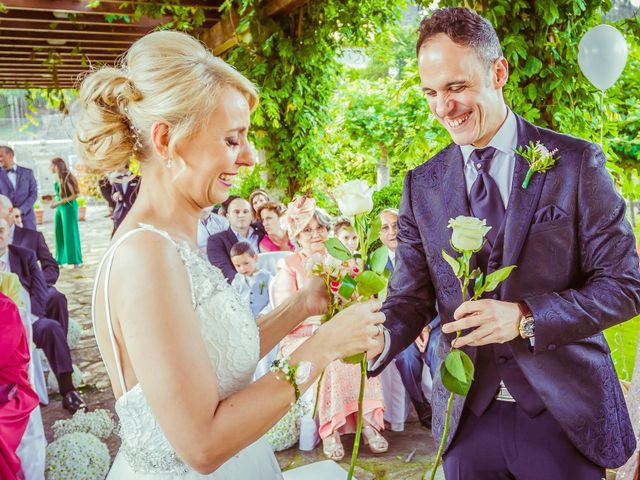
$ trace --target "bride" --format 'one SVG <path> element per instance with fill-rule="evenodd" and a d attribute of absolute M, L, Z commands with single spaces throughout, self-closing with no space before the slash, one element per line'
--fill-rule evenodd
<path fill-rule="evenodd" d="M 312 282 L 256 325 L 249 309 L 232 290 L 219 271 L 198 254 L 195 244 L 196 228 L 201 209 L 224 200 L 240 167 L 255 164 L 247 138 L 250 112 L 257 105 L 256 89 L 248 80 L 185 33 L 165 31 L 148 34 L 130 48 L 121 68 L 102 68 L 87 75 L 81 86 L 77 137 L 84 161 L 91 170 L 101 173 L 126 169 L 133 154 L 141 165 L 142 181 L 137 201 L 116 234 L 99 268 L 94 290 L 93 313 L 95 333 L 113 387 L 121 429 L 122 444 L 108 479 L 276 479 L 283 478 L 275 458 L 263 436 L 333 360 L 365 350 L 377 355 L 377 338 L 384 317 L 376 300 L 351 307 L 326 324 L 288 358 L 288 365 L 249 384 L 257 361 L 302 320 L 324 312 L 327 300 L 322 281 Z"/>

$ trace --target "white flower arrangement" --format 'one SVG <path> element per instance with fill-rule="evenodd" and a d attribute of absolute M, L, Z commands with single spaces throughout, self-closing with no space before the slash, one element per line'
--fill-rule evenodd
<path fill-rule="evenodd" d="M 91 434 L 103 440 L 111 436 L 116 428 L 116 424 L 111 413 L 104 409 L 97 409 L 90 412 L 85 412 L 82 410 L 77 411 L 71 419 L 65 419 L 56 421 L 53 425 L 54 438 L 57 439 L 72 433 L 78 432 Z"/>
<path fill-rule="evenodd" d="M 47 378 L 47 384 L 51 392 L 59 392 L 59 387 L 58 382 L 56 377 L 52 371 L 50 371 Z M 73 364 L 73 368 L 72 379 L 73 385 L 78 386 L 82 383 L 83 377 L 82 373 L 77 365 Z"/>
<path fill-rule="evenodd" d="M 76 346 L 79 341 L 81 337 L 82 331 L 83 330 L 80 324 L 77 320 L 73 319 L 69 319 L 68 329 L 67 336 L 67 342 L 71 350 Z"/>
<path fill-rule="evenodd" d="M 108 447 L 95 436 L 88 433 L 77 432 L 65 435 L 48 445 L 46 449 L 46 462 L 45 475 L 48 480 L 103 480 L 108 473 L 110 462 Z"/>

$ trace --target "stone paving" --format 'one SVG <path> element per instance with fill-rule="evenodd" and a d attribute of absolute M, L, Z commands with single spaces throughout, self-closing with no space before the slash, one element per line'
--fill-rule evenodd
<path fill-rule="evenodd" d="M 73 351 L 74 363 L 78 365 L 83 374 L 83 383 L 80 388 L 90 409 L 104 408 L 114 412 L 114 400 L 109 381 L 92 332 L 90 313 L 91 293 L 95 273 L 99 262 L 108 245 L 112 222 L 106 216 L 106 207 L 88 206 L 87 221 L 79 223 L 83 252 L 84 265 L 77 269 L 62 269 L 56 287 L 68 297 L 71 318 L 78 320 L 83 329 L 81 339 Z M 436 447 L 429 431 L 422 428 L 413 414 L 406 424 L 404 432 L 384 431 L 390 446 L 389 451 L 382 455 L 372 455 L 366 446 L 361 445 L 356 475 L 359 480 L 416 480 L 423 479 L 430 469 L 434 459 Z M 295 447 L 276 454 L 282 469 L 288 469 L 324 459 L 320 446 L 311 452 L 301 452 Z M 48 406 L 42 408 L 44 422 L 48 441 L 53 441 L 51 427 L 56 420 L 71 416 L 61 406 L 59 395 L 52 395 Z M 49 222 L 39 227 L 44 232 L 49 248 L 54 249 L 53 224 Z M 340 462 L 343 467 L 348 468 L 353 440 L 353 435 L 343 437 L 347 457 Z M 119 438 L 114 435 L 109 439 L 108 444 L 113 458 L 119 446 Z M 444 478 L 441 473 L 436 478 Z"/>

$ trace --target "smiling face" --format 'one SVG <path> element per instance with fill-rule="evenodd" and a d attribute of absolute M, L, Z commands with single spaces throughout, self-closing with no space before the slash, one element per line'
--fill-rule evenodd
<path fill-rule="evenodd" d="M 314 216 L 298 235 L 297 238 L 297 242 L 305 255 L 310 256 L 316 253 L 325 254 L 326 250 L 324 243 L 328 236 L 328 229 L 317 221 L 317 218 Z"/>
<path fill-rule="evenodd" d="M 241 166 L 253 166 L 255 162 L 252 149 L 247 139 L 247 135 L 250 124 L 250 111 L 248 102 L 244 95 L 237 90 L 229 87 L 221 92 L 217 107 L 208 117 L 201 129 L 196 133 L 178 144 L 176 150 L 185 163 L 185 171 L 178 175 L 175 183 L 182 193 L 201 209 L 223 201 L 228 197 L 233 179 Z"/>
<path fill-rule="evenodd" d="M 502 89 L 508 78 L 508 65 L 504 57 L 496 59 L 490 67 L 481 60 L 472 48 L 456 44 L 443 32 L 429 39 L 421 46 L 418 57 L 419 71 L 423 89 L 426 93 L 431 111 L 449 133 L 456 144 L 483 147 L 487 145 L 505 120 L 507 112 L 502 93 Z"/>

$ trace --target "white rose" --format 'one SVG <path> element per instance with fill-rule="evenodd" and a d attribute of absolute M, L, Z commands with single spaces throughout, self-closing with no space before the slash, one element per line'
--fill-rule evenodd
<path fill-rule="evenodd" d="M 333 192 L 334 197 L 343 216 L 344 215 L 350 217 L 360 214 L 368 214 L 373 208 L 373 197 L 374 188 L 369 186 L 365 180 L 354 180 L 345 183 L 337 187 Z"/>
<path fill-rule="evenodd" d="M 448 225 L 453 231 L 451 241 L 453 247 L 459 251 L 479 251 L 482 247 L 486 233 L 492 228 L 486 225 L 486 220 L 473 217 L 459 216 L 454 219 L 450 219 Z"/>

